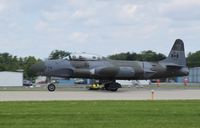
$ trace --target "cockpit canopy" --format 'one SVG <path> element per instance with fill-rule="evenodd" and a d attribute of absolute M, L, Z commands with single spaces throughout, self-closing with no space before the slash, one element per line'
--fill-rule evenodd
<path fill-rule="evenodd" d="M 92 61 L 103 60 L 106 58 L 98 55 L 85 53 L 71 53 L 70 55 L 64 58 L 64 59 L 76 61 Z"/>

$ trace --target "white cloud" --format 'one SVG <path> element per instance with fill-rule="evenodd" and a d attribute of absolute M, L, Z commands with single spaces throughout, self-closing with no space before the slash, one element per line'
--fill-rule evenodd
<path fill-rule="evenodd" d="M 135 18 L 135 16 L 138 6 L 133 4 L 125 4 L 124 6 L 123 4 L 120 10 L 119 15 L 123 18 Z"/>
<path fill-rule="evenodd" d="M 94 15 L 92 10 L 88 10 L 84 9 L 85 10 L 81 9 L 80 10 L 76 10 L 72 15 L 71 17 L 74 19 L 82 19 L 86 18 L 91 17 Z"/>
<path fill-rule="evenodd" d="M 6 7 L 6 5 L 1 3 L 0 4 L 0 12 L 4 10 Z"/>
<path fill-rule="evenodd" d="M 199 20 L 200 18 L 200 1 L 198 0 L 173 0 L 167 3 L 161 5 L 159 11 L 169 18 L 175 20 L 190 21 L 195 20 Z"/>
<path fill-rule="evenodd" d="M 13 2 L 12 0 L 8 1 L 9 0 L 0 0 L 0 12 L 6 11 L 6 10 L 10 9 L 11 6 Z"/>
<path fill-rule="evenodd" d="M 55 11 L 43 11 L 42 14 L 43 18 L 49 21 L 61 21 L 67 19 L 69 16 L 68 12 L 63 10 L 62 11 L 58 10 L 53 10 Z"/>
<path fill-rule="evenodd" d="M 37 31 L 44 31 L 48 29 L 49 25 L 48 23 L 42 20 L 40 20 L 36 23 L 35 28 Z"/>
<path fill-rule="evenodd" d="M 93 26 L 91 27 L 95 26 L 99 26 L 101 22 L 98 20 L 96 19 L 98 18 L 89 18 L 83 23 L 87 26 Z"/>
<path fill-rule="evenodd" d="M 49 36 L 52 34 L 58 34 L 64 31 L 64 29 L 54 25 L 55 24 L 51 24 L 50 22 L 44 20 L 40 20 L 36 22 L 35 25 L 34 29 L 38 32 L 44 32 L 49 34 Z"/>
<path fill-rule="evenodd" d="M 82 43 L 86 41 L 87 41 L 88 37 L 89 39 L 89 34 L 81 32 L 74 32 L 70 34 L 69 39 L 74 42 L 77 42 Z"/>

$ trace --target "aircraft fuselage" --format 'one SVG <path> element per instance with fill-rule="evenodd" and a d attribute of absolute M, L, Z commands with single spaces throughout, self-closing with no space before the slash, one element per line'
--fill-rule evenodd
<path fill-rule="evenodd" d="M 40 75 L 49 76 L 61 77 L 68 78 L 84 78 L 113 80 L 112 79 L 128 80 L 149 79 L 161 78 L 179 76 L 184 76 L 188 75 L 188 70 L 186 67 L 178 68 L 167 68 L 168 63 L 161 62 L 157 62 L 135 61 L 126 61 L 112 60 L 90 61 L 73 61 L 58 59 L 60 60 L 49 60 L 44 62 L 44 68 Z"/>

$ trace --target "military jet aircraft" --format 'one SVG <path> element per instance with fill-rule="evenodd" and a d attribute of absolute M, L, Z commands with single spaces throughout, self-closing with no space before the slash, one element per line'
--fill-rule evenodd
<path fill-rule="evenodd" d="M 100 84 L 104 85 L 104 88 L 109 91 L 116 91 L 122 86 L 115 80 L 133 80 L 152 79 L 165 78 L 177 76 L 187 76 L 189 73 L 188 69 L 186 66 L 186 61 L 183 40 L 177 39 L 174 44 L 169 55 L 166 59 L 157 62 L 137 61 L 133 61 L 111 60 L 103 57 L 89 56 L 85 56 L 82 54 L 69 55 L 67 58 L 63 59 L 51 60 L 47 60 L 34 65 L 31 68 L 31 70 L 39 75 L 50 77 L 77 78 L 86 78 L 99 80 Z M 50 83 L 48 86 L 48 91 L 53 91 L 57 88 L 54 83 Z"/>

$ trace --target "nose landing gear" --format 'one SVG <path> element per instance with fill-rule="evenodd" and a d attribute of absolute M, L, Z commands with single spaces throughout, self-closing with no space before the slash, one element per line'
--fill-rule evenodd
<path fill-rule="evenodd" d="M 51 92 L 55 91 L 56 87 L 55 84 L 51 83 L 50 83 L 47 88 L 49 89 L 47 90 Z"/>

